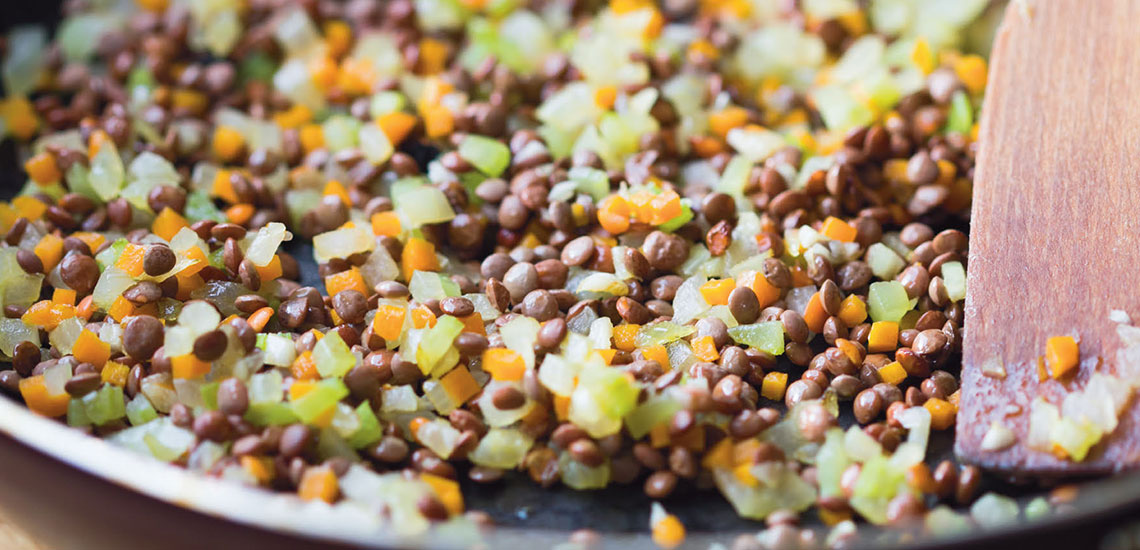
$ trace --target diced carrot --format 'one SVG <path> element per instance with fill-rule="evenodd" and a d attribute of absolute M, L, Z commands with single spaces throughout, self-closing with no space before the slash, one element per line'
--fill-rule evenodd
<path fill-rule="evenodd" d="M 371 61 L 363 58 L 347 58 L 342 61 L 338 71 L 335 86 L 348 95 L 363 95 L 371 93 L 374 85 L 378 79 L 378 75 Z"/>
<path fill-rule="evenodd" d="M 98 367 L 102 366 L 110 359 L 110 345 L 102 341 L 91 330 L 83 329 L 73 346 L 72 353 L 76 360 L 82 363 L 90 363 Z"/>
<path fill-rule="evenodd" d="M 702 336 L 692 339 L 691 344 L 694 356 L 703 361 L 714 362 L 719 359 L 719 353 L 712 336 Z"/>
<path fill-rule="evenodd" d="M 170 358 L 173 377 L 177 379 L 198 379 L 203 377 L 210 372 L 212 363 L 198 359 L 192 352 L 182 355 Z"/>
<path fill-rule="evenodd" d="M 186 267 L 178 273 L 179 279 L 187 278 L 198 273 L 203 269 L 209 265 L 209 261 L 202 249 L 197 246 L 191 246 L 182 254 L 186 258 L 197 262 Z"/>
<path fill-rule="evenodd" d="M 300 128 L 299 136 L 302 147 L 306 154 L 316 150 L 324 148 L 325 142 L 323 127 L 317 124 L 306 124 Z"/>
<path fill-rule="evenodd" d="M 420 478 L 431 487 L 436 496 L 448 511 L 450 515 L 458 515 L 463 513 L 464 509 L 464 502 L 459 485 L 456 481 L 446 478 L 428 473 L 421 473 Z"/>
<path fill-rule="evenodd" d="M 720 57 L 720 51 L 709 41 L 705 39 L 699 39 L 690 44 L 686 52 L 686 56 L 690 61 L 699 62 L 703 59 L 716 60 Z"/>
<path fill-rule="evenodd" d="M 661 225 L 681 215 L 683 210 L 681 200 L 678 194 L 671 190 L 666 190 L 656 196 L 650 201 L 651 213 L 648 222 L 654 225 Z"/>
<path fill-rule="evenodd" d="M 750 288 L 757 297 L 760 308 L 764 308 L 779 300 L 781 293 L 781 289 L 771 284 L 761 272 L 754 271 L 750 271 L 743 274 L 740 282 L 742 286 Z"/>
<path fill-rule="evenodd" d="M 623 233 L 629 229 L 630 223 L 631 205 L 627 200 L 619 195 L 611 195 L 603 199 L 597 214 L 598 220 L 603 229 L 613 235 L 618 235 Z"/>
<path fill-rule="evenodd" d="M 58 182 L 63 178 L 55 158 L 51 153 L 45 151 L 35 155 L 28 159 L 25 163 L 24 168 L 30 179 L 40 185 L 47 185 Z"/>
<path fill-rule="evenodd" d="M 814 282 L 803 267 L 797 266 L 790 267 L 793 279 L 793 287 L 811 286 Z"/>
<path fill-rule="evenodd" d="M 260 280 L 263 282 L 277 279 L 283 275 L 283 267 L 279 255 L 275 254 L 267 265 L 263 266 L 255 266 L 259 275 Z"/>
<path fill-rule="evenodd" d="M 333 195 L 337 196 L 347 206 L 351 206 L 352 202 L 344 185 L 340 182 L 336 180 L 329 180 L 326 184 L 323 190 L 322 195 L 326 196 Z"/>
<path fill-rule="evenodd" d="M 855 327 L 867 319 L 867 310 L 865 302 L 856 295 L 852 294 L 845 298 L 841 304 L 838 316 L 844 323 L 847 327 Z"/>
<path fill-rule="evenodd" d="M 76 310 L 76 315 L 85 321 L 89 320 L 96 310 L 92 295 L 89 295 L 81 300 Z"/>
<path fill-rule="evenodd" d="M 1046 363 L 1053 378 L 1058 380 L 1075 369 L 1079 362 L 1079 347 L 1077 341 L 1071 336 L 1056 336 L 1048 339 L 1046 345 Z"/>
<path fill-rule="evenodd" d="M 708 114 L 709 128 L 711 132 L 722 139 L 724 139 L 730 130 L 743 126 L 748 122 L 749 114 L 747 110 L 741 107 L 733 106 L 729 106 L 719 111 Z"/>
<path fill-rule="evenodd" d="M 830 239 L 845 242 L 854 242 L 857 235 L 857 229 L 848 223 L 836 217 L 828 217 L 824 222 L 821 233 Z"/>
<path fill-rule="evenodd" d="M 933 478 L 930 468 L 922 461 L 907 468 L 906 475 L 906 481 L 907 485 L 923 493 L 932 494 L 937 492 L 938 488 L 936 483 Z"/>
<path fill-rule="evenodd" d="M 435 104 L 425 106 L 422 113 L 424 121 L 425 131 L 428 137 L 437 138 L 448 135 L 454 127 L 454 116 L 448 108 L 442 105 Z"/>
<path fill-rule="evenodd" d="M 189 300 L 193 291 L 205 286 L 205 281 L 197 274 L 188 275 L 180 273 L 176 275 L 178 282 L 178 290 L 177 299 L 184 301 Z"/>
<path fill-rule="evenodd" d="M 822 332 L 823 326 L 826 321 L 828 316 L 823 308 L 820 296 L 817 291 L 810 299 L 803 315 L 804 320 L 808 327 L 813 332 L 818 333 Z"/>
<path fill-rule="evenodd" d="M 912 48 L 910 55 L 911 60 L 920 70 L 925 75 L 930 74 L 936 67 L 936 60 L 928 42 L 925 38 L 919 37 L 915 42 Z"/>
<path fill-rule="evenodd" d="M 670 445 L 671 439 L 669 432 L 669 422 L 663 422 L 650 429 L 649 435 L 650 437 L 650 443 L 653 448 L 662 448 Z"/>
<path fill-rule="evenodd" d="M 240 463 L 243 469 L 248 473 L 262 485 L 267 484 L 271 481 L 275 475 L 275 471 L 272 458 L 268 457 L 257 457 L 250 455 L 245 455 L 240 458 Z"/>
<path fill-rule="evenodd" d="M 556 418 L 560 421 L 566 421 L 568 418 L 570 402 L 570 398 L 567 396 L 553 395 L 553 404 Z"/>
<path fill-rule="evenodd" d="M 883 366 L 878 369 L 878 373 L 884 382 L 891 385 L 897 386 L 905 380 L 908 374 L 900 362 L 895 361 Z"/>
<path fill-rule="evenodd" d="M 102 234 L 90 232 L 76 232 L 71 234 L 71 236 L 76 238 L 87 244 L 87 245 L 91 251 L 98 251 L 106 239 Z"/>
<path fill-rule="evenodd" d="M 329 55 L 339 58 L 347 52 L 352 43 L 353 34 L 351 28 L 346 22 L 339 20 L 329 20 L 324 23 L 323 27 L 325 42 L 328 49 Z"/>
<path fill-rule="evenodd" d="M 297 103 L 287 110 L 276 113 L 273 118 L 275 123 L 279 126 L 285 129 L 294 129 L 298 128 L 312 120 L 313 113 L 309 108 L 304 105 Z"/>
<path fill-rule="evenodd" d="M 694 153 L 701 158 L 710 158 L 715 156 L 725 150 L 725 143 L 719 139 L 709 136 L 698 135 L 689 137 L 689 141 Z"/>
<path fill-rule="evenodd" d="M 420 40 L 420 52 L 417 69 L 420 74 L 429 75 L 439 74 L 445 67 L 449 53 L 449 49 L 446 43 L 429 37 L 426 37 Z"/>
<path fill-rule="evenodd" d="M 612 364 L 614 358 L 618 350 L 614 349 L 600 349 L 594 351 L 597 353 L 603 358 L 604 362 L 608 365 Z"/>
<path fill-rule="evenodd" d="M 717 443 L 701 458 L 701 465 L 710 470 L 717 469 L 728 469 L 734 467 L 734 451 L 733 438 L 727 437 L 722 439 Z"/>
<path fill-rule="evenodd" d="M 398 216 L 395 212 L 389 211 L 384 212 L 378 212 L 371 217 L 371 222 L 373 233 L 378 236 L 390 236 L 394 237 L 399 236 L 402 231 L 402 226 Z"/>
<path fill-rule="evenodd" d="M 181 229 L 190 225 L 188 221 L 182 216 L 169 207 L 165 207 L 159 215 L 155 219 L 152 225 L 152 232 L 165 240 L 170 241 Z"/>
<path fill-rule="evenodd" d="M 195 90 L 182 88 L 173 90 L 171 94 L 171 104 L 173 108 L 182 111 L 186 111 L 194 115 L 203 114 L 209 103 L 209 98 L 204 94 Z"/>
<path fill-rule="evenodd" d="M 339 69 L 338 65 L 335 60 L 327 55 L 318 55 L 312 57 L 308 63 L 308 70 L 311 78 L 315 85 L 322 90 L 327 90 L 335 85 L 338 77 Z"/>
<path fill-rule="evenodd" d="M 440 268 L 434 245 L 429 241 L 412 236 L 405 244 L 401 256 L 401 264 L 402 272 L 405 281 L 410 281 L 415 271 L 436 271 Z"/>
<path fill-rule="evenodd" d="M 145 247 L 132 243 L 128 243 L 123 250 L 116 261 L 115 266 L 133 277 L 139 277 L 144 271 Z"/>
<path fill-rule="evenodd" d="M 288 392 L 290 401 L 295 401 L 302 398 L 313 390 L 316 386 L 316 382 L 312 380 L 296 380 L 294 383 L 290 385 Z"/>
<path fill-rule="evenodd" d="M 868 338 L 868 351 L 874 353 L 894 351 L 898 346 L 899 326 L 898 322 L 887 321 L 880 321 L 872 323 Z"/>
<path fill-rule="evenodd" d="M 34 248 L 33 252 L 41 260 L 45 272 L 50 272 L 59 262 L 62 258 L 63 254 L 63 239 L 56 235 L 50 233 L 43 236 Z"/>
<path fill-rule="evenodd" d="M 62 321 L 75 315 L 75 307 L 68 305 L 55 303 L 49 300 L 43 300 L 30 306 L 21 318 L 24 323 L 28 325 L 37 326 L 49 331 L 54 329 Z"/>
<path fill-rule="evenodd" d="M 645 222 L 648 222 L 652 217 L 652 208 L 651 203 L 655 195 L 648 190 L 643 189 L 635 192 L 631 193 L 627 200 L 630 206 L 632 218 Z"/>
<path fill-rule="evenodd" d="M 235 161 L 242 152 L 245 142 L 244 136 L 236 129 L 228 126 L 218 126 L 215 130 L 213 136 L 213 150 L 217 158 L 223 162 L 229 163 Z"/>
<path fill-rule="evenodd" d="M 320 378 L 319 372 L 309 350 L 298 355 L 291 367 L 291 373 L 296 380 L 316 380 Z"/>
<path fill-rule="evenodd" d="M 42 201 L 37 198 L 30 196 L 24 195 L 12 199 L 11 204 L 14 209 L 18 212 L 20 216 L 26 218 L 30 221 L 35 221 L 40 219 L 47 210 L 47 205 Z"/>
<path fill-rule="evenodd" d="M 368 297 L 370 292 L 359 269 L 354 266 L 347 270 L 327 276 L 324 281 L 329 296 L 334 296 L 342 291 L 351 290 L 355 290 Z"/>
<path fill-rule="evenodd" d="M 699 289 L 706 302 L 710 305 L 726 305 L 728 302 L 728 297 L 735 288 L 735 280 L 730 277 L 725 279 L 717 279 L 711 280 L 703 284 Z"/>
<path fill-rule="evenodd" d="M 390 143 L 394 146 L 398 145 L 403 142 L 415 127 L 417 123 L 417 119 L 414 115 L 400 111 L 394 111 L 384 114 L 377 118 L 375 122 L 381 129 L 387 137 Z"/>
<path fill-rule="evenodd" d="M 305 469 L 298 487 L 298 496 L 303 500 L 309 501 L 320 500 L 331 504 L 337 499 L 339 492 L 338 479 L 330 466 L 315 466 Z"/>
<path fill-rule="evenodd" d="M 779 401 L 783 399 L 787 383 L 787 373 L 773 371 L 765 374 L 761 386 L 761 396 L 774 401 Z"/>
<path fill-rule="evenodd" d="M 8 131 L 19 140 L 26 141 L 31 139 L 40 125 L 40 121 L 31 102 L 23 97 L 15 97 L 2 101 L 4 117 Z"/>
<path fill-rule="evenodd" d="M 668 352 L 664 345 L 658 344 L 641 348 L 641 353 L 646 360 L 657 361 L 667 372 L 671 367 L 671 363 L 668 356 Z"/>
<path fill-rule="evenodd" d="M 481 388 L 465 365 L 458 365 L 439 380 L 442 387 L 455 404 L 460 404 L 465 403 L 472 397 L 480 392 Z"/>
<path fill-rule="evenodd" d="M 101 378 L 103 382 L 122 387 L 126 384 L 131 369 L 125 365 L 112 361 L 107 361 L 101 372 Z"/>
<path fill-rule="evenodd" d="M 637 333 L 642 326 L 638 324 L 625 324 L 613 327 L 612 336 L 615 348 L 629 352 L 633 351 L 636 347 L 635 341 Z"/>
<path fill-rule="evenodd" d="M 486 335 L 486 328 L 483 320 L 480 314 L 476 313 L 458 319 L 464 324 L 463 332 L 468 332 L 482 335 Z"/>
<path fill-rule="evenodd" d="M 264 306 L 251 314 L 247 321 L 251 327 L 257 332 L 261 332 L 275 312 L 273 308 L 268 306 Z"/>
<path fill-rule="evenodd" d="M 427 327 L 434 327 L 437 321 L 435 314 L 425 306 L 421 305 L 411 309 L 411 319 L 414 328 L 419 329 Z"/>
<path fill-rule="evenodd" d="M 399 339 L 402 333 L 402 329 L 407 313 L 406 308 L 389 304 L 380 304 L 373 319 L 373 329 L 374 333 L 387 341 L 394 341 Z"/>
<path fill-rule="evenodd" d="M 116 297 L 111 306 L 107 311 L 108 316 L 117 321 L 123 321 L 125 318 L 134 314 L 136 307 L 128 300 L 122 296 Z"/>
<path fill-rule="evenodd" d="M 484 351 L 482 355 L 482 368 L 496 380 L 513 381 L 521 380 L 525 373 L 526 367 L 525 362 L 521 355 L 512 350 L 504 348 L 491 348 Z"/>
<path fill-rule="evenodd" d="M 250 220 L 255 212 L 255 208 L 252 204 L 244 203 L 239 203 L 225 210 L 226 219 L 231 223 L 239 225 L 243 225 Z"/>
<path fill-rule="evenodd" d="M 608 110 L 612 108 L 617 98 L 617 88 L 612 85 L 598 87 L 594 93 L 595 104 L 600 108 L 604 110 Z"/>
<path fill-rule="evenodd" d="M 987 80 L 987 67 L 985 59 L 977 55 L 972 54 L 961 57 L 954 65 L 954 69 L 960 79 L 970 93 L 977 94 L 982 92 L 985 88 Z"/>
<path fill-rule="evenodd" d="M 42 375 L 37 375 L 20 380 L 18 385 L 20 393 L 29 409 L 41 415 L 54 418 L 66 414 L 71 396 L 65 392 L 58 394 L 50 394 Z"/>
<path fill-rule="evenodd" d="M 938 398 L 930 398 L 922 405 L 931 413 L 931 427 L 936 430 L 944 430 L 954 425 L 957 411 L 954 405 L 945 400 Z"/>

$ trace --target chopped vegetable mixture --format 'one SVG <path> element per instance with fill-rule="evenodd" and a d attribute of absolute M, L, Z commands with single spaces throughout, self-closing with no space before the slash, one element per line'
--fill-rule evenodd
<path fill-rule="evenodd" d="M 924 462 L 930 433 L 954 428 L 966 277 L 967 234 L 979 108 L 986 81 L 985 57 L 965 52 L 963 33 L 989 4 L 984 0 L 647 1 L 379 0 L 69 2 L 53 42 L 41 28 L 15 28 L 3 43 L 1 133 L 18 143 L 28 183 L 0 212 L 1 388 L 34 411 L 126 448 L 208 475 L 331 504 L 363 506 L 410 535 L 435 522 L 486 520 L 465 508 L 457 478 L 493 484 L 508 474 L 582 490 L 625 484 L 665 503 L 678 486 L 716 487 L 741 516 L 770 523 L 762 533 L 736 539 L 733 548 L 839 546 L 856 536 L 855 521 L 898 525 L 919 519 L 936 534 L 1016 519 L 1014 501 L 992 494 L 974 502 L 982 476 L 977 468 Z M 1033 406 L 1035 447 L 1079 460 L 1117 421 L 1110 410 L 1060 417 L 1057 403 Z M 1061 379 L 1079 364 L 1078 341 L 1061 334 L 1042 351 L 1041 375 Z M 680 519 L 654 503 L 650 525 L 654 543 L 672 549 L 686 538 Z M 291 241 L 311 240 L 320 284 L 305 287 Z M 1085 391 L 1113 397 L 1117 415 L 1132 392 L 1104 377 Z M 797 529 L 797 515 L 814 507 L 831 533 Z M 995 422 L 984 445 L 996 451 L 1013 444 L 1011 430 Z M 853 411 L 854 425 L 837 427 L 844 409 Z M 948 508 L 974 503 L 970 516 Z"/>

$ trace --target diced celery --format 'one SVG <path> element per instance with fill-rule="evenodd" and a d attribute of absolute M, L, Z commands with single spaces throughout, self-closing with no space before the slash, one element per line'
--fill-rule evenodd
<path fill-rule="evenodd" d="M 736 326 L 729 329 L 729 335 L 738 343 L 759 349 L 773 355 L 781 355 L 784 351 L 784 327 L 778 320 L 753 324 Z"/>
<path fill-rule="evenodd" d="M 169 419 L 165 418 L 156 423 L 151 423 L 127 430 L 141 430 L 143 434 L 141 439 L 144 447 L 156 458 L 167 462 L 176 460 L 187 452 L 192 446 L 196 439 L 193 433 L 188 430 L 175 426 Z"/>
<path fill-rule="evenodd" d="M 978 498 L 970 508 L 970 514 L 976 523 L 987 529 L 999 528 L 1017 521 L 1019 514 L 1019 508 L 1017 502 L 1012 498 L 989 492 Z"/>
<path fill-rule="evenodd" d="M 394 151 L 393 145 L 380 127 L 374 124 L 366 124 L 359 133 L 360 148 L 366 159 L 370 162 L 376 165 L 380 165 L 389 159 L 392 155 Z"/>
<path fill-rule="evenodd" d="M 625 419 L 627 429 L 636 440 L 645 436 L 651 429 L 664 422 L 669 421 L 675 413 L 683 407 L 679 402 L 666 396 L 659 395 L 651 398 L 637 406 Z"/>
<path fill-rule="evenodd" d="M 259 229 L 245 251 L 245 257 L 258 266 L 263 267 L 268 265 L 272 260 L 282 242 L 286 240 L 289 235 L 284 224 L 277 222 L 272 222 Z"/>
<path fill-rule="evenodd" d="M 375 119 L 386 114 L 402 110 L 406 103 L 406 99 L 404 95 L 398 91 L 382 91 L 373 95 L 371 99 L 369 108 L 371 116 Z"/>
<path fill-rule="evenodd" d="M 91 421 L 87 416 L 82 400 L 73 398 L 69 401 L 66 418 L 67 424 L 72 427 L 79 427 L 91 425 Z"/>
<path fill-rule="evenodd" d="M 973 124 L 973 108 L 966 92 L 960 90 L 953 95 L 944 130 L 949 133 L 954 133 L 967 134 L 971 131 Z"/>
<path fill-rule="evenodd" d="M 457 294 L 449 294 L 445 288 L 444 281 L 455 285 L 450 279 L 446 279 L 438 273 L 421 271 L 417 270 L 413 274 L 412 278 L 409 282 L 408 287 L 414 300 L 422 303 L 432 300 L 440 300 Z M 457 286 L 452 286 L 453 289 L 457 290 Z"/>
<path fill-rule="evenodd" d="M 438 188 L 428 185 L 420 185 L 402 191 L 397 198 L 393 197 L 395 208 L 414 229 L 426 225 L 450 221 L 455 217 L 455 213 L 445 195 Z"/>
<path fill-rule="evenodd" d="M 1037 497 L 1030 501 L 1025 507 L 1024 513 L 1027 520 L 1032 521 L 1044 518 L 1046 516 L 1050 513 L 1050 506 L 1047 499 L 1044 497 Z"/>
<path fill-rule="evenodd" d="M 663 345 L 685 337 L 695 332 L 696 328 L 690 325 L 682 325 L 669 321 L 663 321 L 645 325 L 640 328 L 635 338 L 635 345 L 638 347 L 644 347 L 656 345 Z"/>
<path fill-rule="evenodd" d="M 559 469 L 561 473 L 563 483 L 576 490 L 584 490 L 605 488 L 610 478 L 610 467 L 608 462 L 596 467 L 590 467 L 573 459 L 568 452 L 563 452 L 559 459 Z"/>
<path fill-rule="evenodd" d="M 92 187 L 101 199 L 105 202 L 117 197 L 125 181 L 125 168 L 117 150 L 112 142 L 105 142 L 91 162 L 89 180 Z"/>
<path fill-rule="evenodd" d="M 104 384 L 100 390 L 89 393 L 82 398 L 85 413 L 90 422 L 96 425 L 102 425 L 123 417 L 126 413 L 122 388 L 111 384 Z"/>
<path fill-rule="evenodd" d="M 299 419 L 289 404 L 278 402 L 252 402 L 243 418 L 256 426 L 281 425 L 286 425 L 297 422 Z"/>
<path fill-rule="evenodd" d="M 492 177 L 496 177 L 503 173 L 510 163 L 510 150 L 504 143 L 496 139 L 471 134 L 467 136 L 460 145 L 458 151 L 460 156 L 469 162 L 482 172 Z"/>
<path fill-rule="evenodd" d="M 356 357 L 336 331 L 329 331 L 314 347 L 312 351 L 312 357 L 321 376 L 326 378 L 333 377 L 341 377 L 356 365 Z"/>
<path fill-rule="evenodd" d="M 966 274 L 965 270 L 960 262 L 948 262 L 942 265 L 941 275 L 944 281 L 948 296 L 953 301 L 959 301 L 964 299 L 966 295 Z"/>
<path fill-rule="evenodd" d="M 903 285 L 895 280 L 871 283 L 868 294 L 869 314 L 874 321 L 886 321 L 899 322 L 902 318 L 911 308 L 910 300 Z"/>
<path fill-rule="evenodd" d="M 469 458 L 475 464 L 487 467 L 510 470 L 519 467 L 527 452 L 533 445 L 533 439 L 517 429 L 492 428 L 480 441 L 475 450 L 470 453 Z"/>
<path fill-rule="evenodd" d="M 464 326 L 462 322 L 450 315 L 444 315 L 438 319 L 436 325 L 425 332 L 416 352 L 416 361 L 421 370 L 426 374 L 432 371 L 432 369 L 450 350 L 455 339 L 463 330 Z"/>
<path fill-rule="evenodd" d="M 673 232 L 693 219 L 694 215 L 689 202 L 689 199 L 681 199 L 682 208 L 682 212 L 673 218 L 667 221 L 658 227 L 661 231 L 668 232 Z"/>
<path fill-rule="evenodd" d="M 126 239 L 121 238 L 114 241 L 111 245 L 101 252 L 96 255 L 97 264 L 102 271 L 116 262 L 128 243 Z"/>
<path fill-rule="evenodd" d="M 212 382 L 202 385 L 200 388 L 201 399 L 207 409 L 212 410 L 216 410 L 218 407 L 217 398 L 218 390 L 220 386 L 220 382 Z"/>
<path fill-rule="evenodd" d="M 323 123 L 323 131 L 327 148 L 333 153 L 356 147 L 362 124 L 360 120 L 346 115 L 333 115 Z"/>
<path fill-rule="evenodd" d="M 610 183 L 606 172 L 594 168 L 586 167 L 574 167 L 569 170 L 567 177 L 572 181 L 576 183 L 577 191 L 588 194 L 598 203 L 610 194 Z"/>
<path fill-rule="evenodd" d="M 351 446 L 358 449 L 366 446 L 380 439 L 383 435 L 383 431 L 381 426 L 373 411 L 369 402 L 365 399 L 355 410 L 359 423 L 359 428 L 346 440 Z"/>
<path fill-rule="evenodd" d="M 959 534 L 963 534 L 969 532 L 972 528 L 971 524 L 965 516 L 954 511 L 946 505 L 941 505 L 930 511 L 923 520 L 928 530 L 937 537 L 944 537 Z"/>
<path fill-rule="evenodd" d="M 317 262 L 325 262 L 334 258 L 346 258 L 356 253 L 370 251 L 375 247 L 375 237 L 372 233 L 371 228 L 359 227 L 348 227 L 316 235 L 313 240 L 314 251 Z"/>
<path fill-rule="evenodd" d="M 290 403 L 292 410 L 301 421 L 307 424 L 311 423 L 331 409 L 343 398 L 349 394 L 347 387 L 338 379 L 327 379 L 316 383 L 314 387 L 306 394 Z"/>
<path fill-rule="evenodd" d="M 239 76 L 242 82 L 258 81 L 268 83 L 272 81 L 273 76 L 277 69 L 276 62 L 261 50 L 255 50 L 246 54 L 239 68 Z"/>
<path fill-rule="evenodd" d="M 128 420 L 132 426 L 139 426 L 157 418 L 159 416 L 149 401 L 145 396 L 140 393 L 135 396 L 126 406 L 126 413 Z"/>
<path fill-rule="evenodd" d="M 895 277 L 906 265 L 904 261 L 897 253 L 887 246 L 881 243 L 874 243 L 868 249 L 866 255 L 866 261 L 872 272 L 878 278 L 884 280 L 889 280 Z"/>
<path fill-rule="evenodd" d="M 620 370 L 606 367 L 599 368 L 586 368 L 580 375 L 579 385 L 592 392 L 600 405 L 600 410 L 609 417 L 620 418 L 630 413 L 636 407 L 640 389 L 632 381 L 628 375 Z"/>

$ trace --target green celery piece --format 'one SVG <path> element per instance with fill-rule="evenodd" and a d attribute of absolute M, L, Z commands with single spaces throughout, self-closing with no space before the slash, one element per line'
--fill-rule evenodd
<path fill-rule="evenodd" d="M 597 202 L 601 201 L 609 195 L 610 191 L 610 184 L 609 179 L 605 171 L 600 170 L 588 167 L 574 167 L 569 170 L 568 174 L 568 178 L 576 183 L 576 187 L 578 191 L 588 194 Z"/>
<path fill-rule="evenodd" d="M 478 135 L 468 135 L 460 145 L 458 151 L 459 155 L 473 165 L 482 172 L 492 177 L 496 177 L 502 174 L 510 164 L 510 150 L 506 145 L 498 140 Z"/>
<path fill-rule="evenodd" d="M 326 412 L 343 398 L 349 395 L 349 391 L 342 381 L 338 379 L 326 379 L 317 383 L 314 388 L 302 397 L 290 403 L 292 410 L 302 422 L 309 424 Z"/>
<path fill-rule="evenodd" d="M 251 403 L 244 417 L 244 419 L 257 426 L 280 425 L 286 425 L 294 423 L 298 421 L 298 417 L 289 404 L 278 402 L 264 402 L 260 403 Z"/>
<path fill-rule="evenodd" d="M 200 387 L 200 393 L 203 401 L 207 409 L 213 410 L 217 410 L 218 407 L 217 398 L 220 382 L 211 382 Z"/>
<path fill-rule="evenodd" d="M 258 333 L 256 340 L 256 347 L 264 351 L 266 348 L 266 344 L 268 337 L 268 333 Z"/>
<path fill-rule="evenodd" d="M 271 57 L 261 51 L 256 51 L 251 54 L 246 56 L 239 69 L 239 74 L 242 82 L 259 81 L 270 83 L 277 70 L 276 64 Z"/>
<path fill-rule="evenodd" d="M 89 169 L 82 163 L 73 163 L 64 176 L 70 190 L 75 193 L 85 196 L 93 200 L 98 204 L 103 202 L 89 182 Z"/>
<path fill-rule="evenodd" d="M 581 383 L 587 384 L 589 391 L 593 393 L 603 413 L 612 418 L 621 418 L 633 411 L 636 406 L 640 389 L 632 383 L 622 371 L 610 368 L 595 368 L 584 371 L 581 377 Z"/>
<path fill-rule="evenodd" d="M 450 315 L 441 316 L 435 326 L 425 332 L 415 356 L 417 363 L 422 370 L 432 368 L 439 360 L 445 356 L 456 338 L 463 330 L 464 326 L 462 322 Z"/>
<path fill-rule="evenodd" d="M 102 425 L 125 416 L 126 412 L 122 388 L 111 384 L 105 384 L 99 391 L 89 393 L 82 398 L 84 412 L 92 424 Z"/>
<path fill-rule="evenodd" d="M 208 257 L 208 261 L 210 266 L 221 269 L 225 268 L 224 261 L 224 248 L 219 248 L 211 252 Z"/>
<path fill-rule="evenodd" d="M 82 401 L 77 398 L 72 398 L 69 402 L 66 418 L 68 426 L 75 427 L 89 426 L 91 422 L 87 415 Z"/>
<path fill-rule="evenodd" d="M 661 423 L 669 420 L 681 407 L 680 403 L 672 399 L 662 397 L 658 397 L 649 400 L 637 406 L 630 414 L 625 417 L 626 426 L 632 436 L 636 439 L 643 437 L 653 428 Z"/>
<path fill-rule="evenodd" d="M 910 300 L 903 285 L 897 281 L 886 281 L 871 283 L 868 294 L 869 313 L 873 321 L 886 321 L 899 322 L 902 318 L 911 308 Z"/>
<path fill-rule="evenodd" d="M 766 322 L 746 325 L 740 325 L 729 329 L 729 335 L 738 343 L 762 350 L 773 355 L 781 355 L 784 351 L 784 331 L 782 323 L 777 321 Z"/>
<path fill-rule="evenodd" d="M 128 243 L 125 238 L 120 238 L 115 241 L 106 249 L 96 255 L 96 260 L 101 272 L 108 267 L 115 264 Z"/>
<path fill-rule="evenodd" d="M 331 377 L 341 377 L 356 365 L 356 358 L 336 331 L 330 331 L 313 347 L 312 357 L 321 376 L 326 378 Z"/>
<path fill-rule="evenodd" d="M 369 402 L 366 400 L 356 408 L 356 413 L 360 422 L 359 428 L 348 438 L 347 442 L 354 448 L 359 449 L 377 441 L 383 436 L 383 431 L 381 426 L 373 411 Z"/>
<path fill-rule="evenodd" d="M 149 401 L 144 395 L 140 393 L 126 405 L 126 413 L 128 420 L 132 426 L 139 426 L 157 418 L 159 416 Z"/>
<path fill-rule="evenodd" d="M 211 220 L 221 223 L 226 221 L 224 214 L 217 208 L 207 194 L 201 191 L 193 191 L 188 194 L 185 212 L 187 219 L 191 221 Z"/>
<path fill-rule="evenodd" d="M 960 90 L 953 95 L 944 130 L 948 133 L 956 133 L 967 134 L 971 131 L 974 121 L 973 109 L 969 97 L 965 92 Z"/>
<path fill-rule="evenodd" d="M 126 90 L 132 90 L 137 87 L 142 86 L 152 90 L 156 85 L 156 81 L 152 73 L 144 63 L 138 63 L 135 68 L 130 71 L 127 82 Z"/>

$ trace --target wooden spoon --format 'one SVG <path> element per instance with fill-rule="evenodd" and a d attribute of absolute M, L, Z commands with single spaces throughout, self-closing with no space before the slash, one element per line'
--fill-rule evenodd
<path fill-rule="evenodd" d="M 1125 412 L 1116 431 L 1079 463 L 1025 448 L 1030 404 L 1039 395 L 1058 405 L 1067 393 L 1083 387 L 1093 370 L 1116 374 L 1124 367 L 1114 364 L 1119 341 L 1109 314 L 1114 309 L 1124 310 L 1140 321 L 1140 0 L 1052 0 L 1011 2 L 994 44 L 980 134 L 972 212 L 961 397 L 955 451 L 965 461 L 1015 474 L 1049 475 L 1106 472 L 1140 464 L 1140 408 L 1135 401 Z M 1039 381 L 1037 359 L 1045 353 L 1046 339 L 1061 335 L 1074 335 L 1080 341 L 1080 371 L 1068 379 Z M 983 451 L 980 443 L 994 420 L 1012 430 L 1018 441 L 1003 451 Z M 982 365 L 997 358 L 1004 365 L 1005 379 L 982 375 Z"/>

